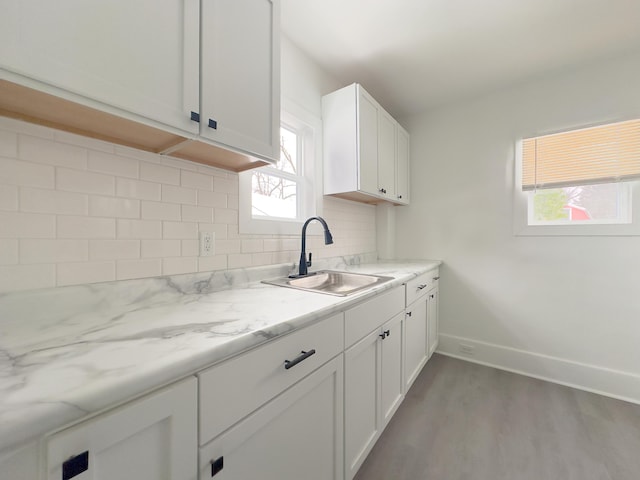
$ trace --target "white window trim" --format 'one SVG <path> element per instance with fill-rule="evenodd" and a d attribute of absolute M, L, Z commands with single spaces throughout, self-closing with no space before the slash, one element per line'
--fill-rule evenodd
<path fill-rule="evenodd" d="M 239 173 L 239 233 L 244 234 L 299 235 L 304 222 L 308 217 L 322 215 L 322 124 L 321 119 L 297 104 L 286 99 L 282 99 L 281 123 L 296 128 L 303 126 L 309 129 L 313 137 L 312 152 L 303 152 L 303 170 L 304 176 L 298 203 L 300 213 L 298 219 L 278 219 L 256 218 L 252 217 L 251 192 L 251 186 L 252 170 Z M 309 224 L 309 233 L 320 235 L 322 230 L 314 224 Z"/>
<path fill-rule="evenodd" d="M 518 236 L 640 236 L 640 182 L 627 182 L 628 190 L 631 195 L 631 222 L 624 224 L 595 224 L 591 223 L 581 224 L 528 225 L 528 211 L 529 207 L 528 192 L 522 190 L 522 140 L 515 143 L 514 167 L 513 218 L 513 235 Z"/>

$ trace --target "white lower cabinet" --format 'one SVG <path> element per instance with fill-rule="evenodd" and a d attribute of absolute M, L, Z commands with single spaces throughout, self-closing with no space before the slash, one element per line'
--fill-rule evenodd
<path fill-rule="evenodd" d="M 46 480 L 195 480 L 197 463 L 197 415 L 196 404 L 197 381 L 195 376 L 181 382 L 51 436 L 46 441 Z"/>
<path fill-rule="evenodd" d="M 409 389 L 421 371 L 427 361 L 428 351 L 428 296 L 422 296 L 407 307 L 405 314 L 405 376 L 404 380 L 405 386 L 405 391 Z"/>
<path fill-rule="evenodd" d="M 343 390 L 343 359 L 341 354 L 323 366 L 200 449 L 200 480 L 215 478 L 221 480 L 246 480 L 250 479 L 273 480 L 303 479 L 308 480 L 319 480 L 342 479 L 343 456 L 342 406 Z"/>
<path fill-rule="evenodd" d="M 439 296 L 438 298 L 439 291 L 438 287 L 436 287 L 430 291 L 428 295 L 428 353 L 429 359 L 435 351 L 438 345 L 439 331 Z"/>
<path fill-rule="evenodd" d="M 404 398 L 403 377 L 403 333 L 404 317 L 402 299 L 403 289 L 397 289 L 387 294 L 375 298 L 358 306 L 346 313 L 345 324 L 346 338 L 352 337 L 350 330 L 362 329 L 362 322 L 366 321 L 375 329 L 345 351 L 345 479 L 350 480 L 356 473 L 364 461 L 386 425 Z M 381 311 L 399 311 L 389 320 Z"/>

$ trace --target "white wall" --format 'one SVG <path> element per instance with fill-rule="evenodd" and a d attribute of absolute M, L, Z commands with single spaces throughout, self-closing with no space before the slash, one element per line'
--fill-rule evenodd
<path fill-rule="evenodd" d="M 476 347 L 471 359 L 593 390 L 640 401 L 640 237 L 526 237 L 513 235 L 514 141 L 527 135 L 640 116 L 640 55 L 633 55 L 577 70 L 537 79 L 513 88 L 406 119 L 411 136 L 412 175 L 411 182 L 412 206 L 397 210 L 397 250 L 404 257 L 438 258 L 444 261 L 441 284 L 441 351 L 460 356 L 459 342 Z"/>
<path fill-rule="evenodd" d="M 300 247 L 299 236 L 243 235 L 238 233 L 238 175 L 186 161 L 138 151 L 0 117 L 0 292 L 204 271 L 220 270 L 298 261 Z M 308 246 L 316 258 L 376 252 L 375 209 L 371 206 L 327 198 L 323 211 L 334 236 L 335 244 L 325 247 L 319 236 L 310 238 Z M 340 86 L 284 38 L 282 44 L 282 80 L 283 96 L 317 117 L 321 116 L 321 96 Z M 198 257 L 198 231 L 216 232 L 215 257 Z"/>

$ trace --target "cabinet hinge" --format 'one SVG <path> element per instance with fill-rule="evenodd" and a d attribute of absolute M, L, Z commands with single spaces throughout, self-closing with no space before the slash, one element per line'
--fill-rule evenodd
<path fill-rule="evenodd" d="M 192 111 L 191 112 L 191 120 L 199 123 L 200 121 L 200 114 L 196 112 Z"/>
<path fill-rule="evenodd" d="M 214 119 L 209 119 L 208 124 L 209 127 L 213 129 L 217 129 L 217 121 L 213 120 Z"/>

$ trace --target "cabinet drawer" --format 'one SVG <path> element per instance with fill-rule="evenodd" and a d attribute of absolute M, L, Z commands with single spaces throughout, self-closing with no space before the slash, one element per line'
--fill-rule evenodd
<path fill-rule="evenodd" d="M 200 445 L 203 445 L 304 377 L 343 351 L 344 347 L 343 329 L 343 314 L 341 313 L 293 333 L 199 373 Z M 309 352 L 313 349 L 315 353 L 289 368 L 285 369 L 285 360 L 292 361 L 303 352 Z"/>
<path fill-rule="evenodd" d="M 347 348 L 394 316 L 404 308 L 404 289 L 398 287 L 386 293 L 381 294 L 345 312 L 345 344 Z"/>
<path fill-rule="evenodd" d="M 436 269 L 422 274 L 406 283 L 406 305 L 409 305 L 419 298 L 427 294 L 428 291 L 438 284 L 439 274 L 439 270 Z"/>

